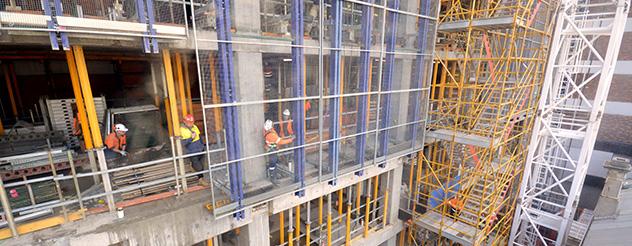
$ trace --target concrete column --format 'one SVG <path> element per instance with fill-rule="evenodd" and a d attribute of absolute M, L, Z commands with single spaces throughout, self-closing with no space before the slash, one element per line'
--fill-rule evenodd
<path fill-rule="evenodd" d="M 234 66 L 237 95 L 238 101 L 259 101 L 264 100 L 264 87 L 262 53 L 254 51 L 245 51 L 237 49 L 234 55 Z M 240 143 L 242 158 L 264 153 L 263 125 L 264 121 L 264 106 L 260 104 L 238 107 L 240 139 Z M 239 34 L 257 35 L 261 33 L 260 28 L 260 1 L 239 0 L 235 0 L 232 10 L 233 25 Z M 266 167 L 265 158 L 262 157 L 248 160 L 243 162 L 245 188 L 246 191 L 253 182 L 266 179 Z"/>
<path fill-rule="evenodd" d="M 257 34 L 261 33 L 260 14 L 260 1 L 242 0 L 235 0 L 232 9 L 233 25 L 236 29 L 238 33 L 246 33 Z"/>
<path fill-rule="evenodd" d="M 608 169 L 608 172 L 605 183 L 600 197 L 595 210 L 595 219 L 615 216 L 618 214 L 619 208 L 618 208 L 621 190 L 626 174 L 632 170 L 632 165 L 627 162 L 616 160 L 605 161 L 604 168 Z"/>
<path fill-rule="evenodd" d="M 264 86 L 262 57 L 262 53 L 254 52 L 239 52 L 235 54 L 235 75 L 237 90 L 239 101 L 257 101 L 264 100 Z M 256 104 L 238 107 L 240 139 L 242 157 L 246 157 L 264 153 L 263 125 L 264 121 L 264 104 Z M 258 158 L 250 159 L 243 162 L 244 174 L 244 181 L 247 185 L 255 181 L 261 180 L 266 178 L 266 165 L 264 156 Z"/>
<path fill-rule="evenodd" d="M 395 63 L 396 65 L 394 70 L 393 79 L 394 84 L 393 87 L 394 90 L 401 90 L 410 89 L 410 85 L 412 78 L 412 72 L 413 62 L 412 57 L 406 57 L 403 59 L 396 59 Z M 392 106 L 394 106 L 393 115 L 395 118 L 391 125 L 397 125 L 406 123 L 413 119 L 409 117 L 409 109 L 410 93 L 397 93 L 392 95 Z M 404 141 L 408 138 L 410 138 L 409 130 L 410 126 L 400 127 L 391 130 L 391 137 L 398 142 Z"/>
<path fill-rule="evenodd" d="M 243 227 L 243 228 L 238 237 L 238 245 L 243 246 L 247 246 L 270 245 L 269 217 L 267 213 L 260 213 L 253 216 L 253 221 L 247 225 Z"/>

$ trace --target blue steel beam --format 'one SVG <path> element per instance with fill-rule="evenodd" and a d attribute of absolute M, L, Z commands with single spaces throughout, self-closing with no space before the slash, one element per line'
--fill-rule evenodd
<path fill-rule="evenodd" d="M 422 88 L 425 75 L 425 58 L 423 54 L 425 52 L 427 45 L 427 34 L 428 20 L 425 18 L 418 18 L 418 36 L 417 45 L 419 52 L 417 55 L 416 66 L 414 77 L 415 85 L 414 85 L 416 89 Z M 423 95 L 422 91 L 418 91 L 420 92 L 415 92 L 416 96 L 412 99 L 413 105 L 413 122 L 419 121 L 420 117 L 420 100 Z M 420 11 L 420 15 L 428 15 L 430 10 L 430 0 L 422 0 L 422 5 Z M 412 125 L 412 145 L 413 151 L 415 148 L 417 135 L 418 135 L 417 123 Z"/>
<path fill-rule="evenodd" d="M 59 35 L 61 39 L 63 49 L 65 50 L 69 50 L 70 48 L 69 42 L 68 39 L 67 34 L 63 32 L 59 32 Z M 56 16 L 63 16 L 63 9 L 62 5 L 61 0 L 55 0 L 55 10 Z M 55 21 L 56 23 L 56 18 Z"/>
<path fill-rule="evenodd" d="M 136 2 L 135 6 L 139 23 L 146 24 L 147 18 L 146 20 L 145 11 L 145 5 L 146 7 L 144 0 L 136 0 Z M 144 36 L 142 37 L 143 43 L 143 45 L 145 53 L 151 53 L 150 43 L 148 37 Z M 145 35 L 148 32 L 144 32 Z"/>
<path fill-rule="evenodd" d="M 153 3 L 153 0 L 145 0 L 146 2 L 147 11 L 148 23 L 149 33 L 151 36 L 151 44 L 153 49 L 153 53 L 159 53 L 159 50 L 157 40 L 155 37 L 156 35 L 156 29 L 154 28 L 155 18 Z"/>
<path fill-rule="evenodd" d="M 342 40 L 342 0 L 332 0 L 331 5 L 331 23 L 332 21 L 331 36 L 330 64 L 330 77 L 329 81 L 330 93 L 333 96 L 340 94 L 340 84 L 341 72 L 340 67 L 341 55 L 340 51 Z M 339 98 L 332 98 L 329 102 L 329 113 L 331 120 L 330 125 L 329 136 L 332 140 L 329 144 L 329 155 L 330 169 L 334 175 L 331 184 L 335 186 L 338 173 L 339 159 L 340 141 L 338 140 L 339 136 L 339 106 L 340 108 Z"/>
<path fill-rule="evenodd" d="M 363 14 L 361 23 L 362 43 L 360 55 L 359 93 L 369 92 L 368 86 L 371 69 L 371 62 L 370 55 L 372 26 L 373 8 L 367 5 L 364 5 L 362 10 Z M 356 159 L 361 168 L 364 166 L 365 158 L 366 138 L 367 122 L 367 95 L 360 95 L 358 101 L 358 108 L 356 133 L 361 135 L 356 136 Z M 362 176 L 362 170 L 359 170 L 356 174 Z M 368 4 L 373 4 L 373 0 L 367 0 Z"/>
<path fill-rule="evenodd" d="M 304 54 L 304 48 L 302 46 L 304 42 L 304 4 L 303 0 L 294 0 L 292 6 L 291 19 L 291 23 L 293 42 L 296 46 L 292 48 L 292 63 L 293 97 L 305 97 L 305 86 L 303 82 L 305 77 L 304 70 L 305 61 Z M 292 123 L 296 133 L 295 146 L 303 146 L 305 143 L 305 102 L 303 100 L 293 102 L 293 118 Z M 295 182 L 299 183 L 302 189 L 304 186 L 304 167 L 306 159 L 304 146 L 294 150 Z M 305 191 L 301 190 L 296 195 L 303 196 Z"/>
<path fill-rule="evenodd" d="M 389 130 L 387 129 L 390 125 L 391 105 L 391 93 L 387 93 L 392 90 L 393 71 L 395 66 L 395 56 L 393 52 L 395 51 L 398 16 L 398 12 L 388 11 L 389 17 L 387 21 L 387 25 L 388 29 L 386 39 L 386 61 L 382 87 L 382 91 L 388 92 L 382 95 L 383 98 L 381 107 L 384 111 L 380 126 L 380 131 L 382 131 L 382 135 L 380 137 L 378 152 L 378 157 L 385 156 L 388 154 Z M 390 8 L 398 10 L 400 4 L 399 0 L 389 1 Z"/>
<path fill-rule="evenodd" d="M 51 8 L 50 3 L 48 0 L 44 0 L 43 3 L 44 13 L 51 18 L 51 20 L 47 20 L 47 27 L 50 31 L 55 29 L 55 25 L 53 21 L 52 9 Z M 59 50 L 59 45 L 57 39 L 56 33 L 54 32 L 47 32 L 49 33 L 49 37 L 52 49 L 55 50 Z"/>
<path fill-rule="evenodd" d="M 230 29 L 231 25 L 230 20 L 230 0 L 215 1 L 216 7 L 217 30 L 218 40 L 227 41 L 218 43 L 218 60 L 220 67 L 220 80 L 221 98 L 223 103 L 231 103 L 237 101 L 236 88 L 234 77 L 232 44 L 230 42 L 232 39 Z M 241 152 L 239 142 L 239 125 L 238 114 L 236 106 L 229 106 L 224 108 L 224 125 L 226 129 L 226 145 L 229 161 L 235 160 L 241 158 Z M 243 179 L 241 162 L 229 163 L 229 173 L 231 192 L 231 200 L 238 202 L 238 209 L 243 207 Z M 243 219 L 244 215 L 243 211 L 239 211 L 234 215 L 238 219 Z"/>

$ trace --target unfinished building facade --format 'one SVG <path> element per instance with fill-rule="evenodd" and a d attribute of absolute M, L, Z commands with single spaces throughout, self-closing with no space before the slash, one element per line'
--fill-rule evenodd
<path fill-rule="evenodd" d="M 12 245 L 38 241 L 46 243 L 73 244 L 89 241 L 97 244 L 168 245 L 189 245 L 201 242 L 231 245 L 358 244 L 376 245 L 393 240 L 404 224 L 397 218 L 403 167 L 423 149 L 439 2 L 427 0 L 236 1 L 220 0 L 167 1 L 159 0 L 116 1 L 2 0 L 0 14 L 1 58 L 8 91 L 2 93 L 2 146 L 0 194 L 5 222 L 0 236 Z M 105 136 L 116 136 L 124 151 L 115 151 Z M 204 151 L 190 152 L 189 143 L 203 140 Z M 182 121 L 189 120 L 192 115 L 198 134 Z M 116 132 L 127 128 L 125 143 Z M 194 164 L 204 162 L 202 170 Z"/>

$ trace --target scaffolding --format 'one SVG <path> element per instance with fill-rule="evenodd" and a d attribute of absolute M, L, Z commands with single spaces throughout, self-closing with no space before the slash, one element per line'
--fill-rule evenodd
<path fill-rule="evenodd" d="M 580 195 L 599 128 L 623 35 L 630 2 L 629 0 L 602 1 L 593 2 L 586 0 L 563 1 L 558 12 L 555 30 L 540 101 L 539 108 L 532 135 L 520 192 L 521 201 L 517 207 L 511 232 L 511 245 L 566 245 L 566 238 L 572 228 L 580 223 L 574 219 Z"/>
<path fill-rule="evenodd" d="M 514 0 L 490 1 L 458 1 L 442 1 L 430 101 L 429 128 L 426 139 L 426 149 L 416 166 L 411 210 L 415 229 L 413 237 L 432 245 L 458 243 L 463 245 L 502 244 L 507 243 L 519 183 L 523 170 L 529 134 L 544 73 L 552 24 L 551 17 L 557 1 Z"/>

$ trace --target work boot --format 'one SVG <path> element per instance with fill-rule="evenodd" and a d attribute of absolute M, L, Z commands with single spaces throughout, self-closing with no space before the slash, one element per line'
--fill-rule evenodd
<path fill-rule="evenodd" d="M 205 187 L 208 187 L 209 185 L 208 181 L 204 178 L 199 178 L 198 181 L 198 185 Z"/>

